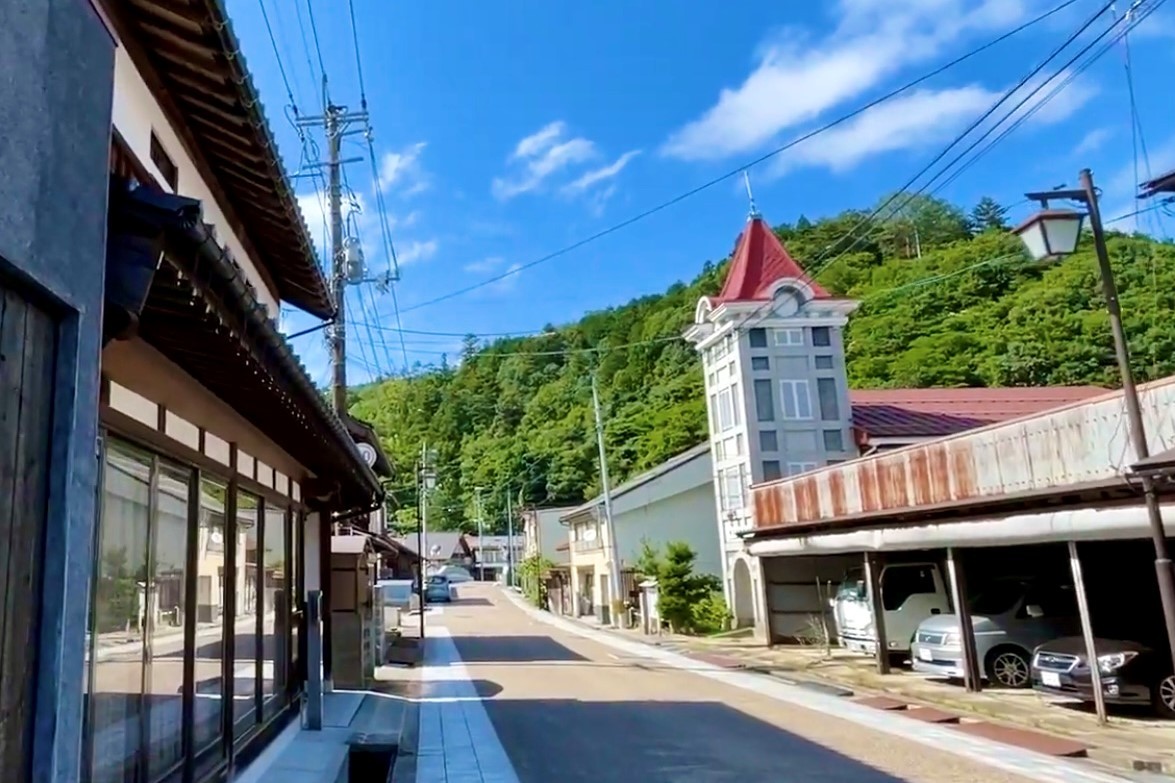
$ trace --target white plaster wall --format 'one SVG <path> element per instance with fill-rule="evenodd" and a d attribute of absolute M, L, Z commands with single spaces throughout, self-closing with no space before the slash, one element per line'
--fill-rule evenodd
<path fill-rule="evenodd" d="M 642 539 L 646 538 L 663 553 L 666 542 L 682 541 L 688 544 L 697 555 L 694 571 L 719 576 L 723 575 L 723 565 L 717 530 L 714 524 L 713 483 L 708 481 L 683 492 L 663 499 L 656 503 L 631 509 L 615 516 L 619 556 L 626 567 L 631 567 L 640 556 Z"/>
<path fill-rule="evenodd" d="M 228 248 L 256 290 L 258 298 L 265 306 L 271 318 L 277 319 L 279 303 L 275 292 L 267 286 L 258 270 L 258 260 L 249 256 L 225 217 L 220 205 L 215 201 L 207 184 L 201 179 L 193 162 L 124 48 L 120 47 L 116 49 L 112 123 L 141 164 L 156 177 L 161 187 L 169 188 L 161 173 L 152 162 L 150 154 L 150 138 L 153 130 L 178 170 L 178 188 L 179 194 L 202 201 L 204 221 L 215 226 L 218 240 Z"/>

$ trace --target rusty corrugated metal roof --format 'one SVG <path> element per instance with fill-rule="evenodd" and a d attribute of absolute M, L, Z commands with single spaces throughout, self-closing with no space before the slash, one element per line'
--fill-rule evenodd
<path fill-rule="evenodd" d="M 1034 504 L 1083 492 L 1133 491 L 1124 478 L 1133 458 L 1120 390 L 1066 404 L 1052 410 L 991 425 L 968 432 L 886 452 L 752 487 L 756 535 L 787 535 L 791 529 L 815 526 L 850 527 L 868 518 L 874 525 L 882 520 L 907 519 L 919 514 L 971 509 L 973 513 L 1018 498 L 1031 498 Z M 1175 376 L 1140 387 L 1141 405 L 1150 447 L 1159 452 L 1175 441 Z M 1030 396 L 1046 394 L 1042 391 L 1022 390 Z"/>

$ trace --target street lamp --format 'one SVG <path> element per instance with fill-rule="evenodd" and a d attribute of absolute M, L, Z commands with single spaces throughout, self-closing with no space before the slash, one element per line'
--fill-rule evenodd
<path fill-rule="evenodd" d="M 1085 216 L 1084 213 L 1065 209 L 1044 209 L 1014 230 L 1021 238 L 1033 260 L 1046 261 L 1075 252 L 1079 240 L 1081 227 Z"/>
<path fill-rule="evenodd" d="M 1029 253 L 1036 261 L 1071 254 L 1076 248 L 1083 215 L 1075 211 L 1049 209 L 1048 200 L 1075 201 L 1084 204 L 1087 209 L 1096 252 L 1103 291 L 1113 336 L 1129 426 L 1129 435 L 1138 461 L 1149 458 L 1149 449 L 1137 391 L 1130 366 L 1129 348 L 1122 325 L 1119 299 L 1108 254 L 1096 191 L 1090 170 L 1085 169 L 1080 172 L 1080 189 L 1025 194 L 1028 198 L 1040 202 L 1044 209 L 1013 231 L 1022 238 Z M 1165 530 L 1154 477 L 1143 472 L 1140 477 L 1155 554 L 1155 565 L 1167 635 L 1173 662 L 1175 662 L 1175 574 L 1167 547 Z"/>
<path fill-rule="evenodd" d="M 420 637 L 423 643 L 425 632 L 425 596 L 424 581 L 426 573 L 427 552 L 425 548 L 428 499 L 427 494 L 436 487 L 436 473 L 432 463 L 432 453 L 422 443 L 421 457 L 417 464 L 418 501 L 419 505 L 418 522 L 418 600 Z"/>

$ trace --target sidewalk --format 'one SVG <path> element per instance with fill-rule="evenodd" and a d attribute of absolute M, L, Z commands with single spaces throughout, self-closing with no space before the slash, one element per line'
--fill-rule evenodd
<path fill-rule="evenodd" d="M 1029 735 L 1026 742 L 1013 742 L 1025 747 L 1037 737 L 1042 745 L 1051 737 L 1061 740 L 1052 747 L 1081 754 L 1108 767 L 1121 770 L 1153 772 L 1175 776 L 1175 723 L 1136 713 L 1112 715 L 1109 726 L 1099 726 L 1093 713 L 1072 704 L 1063 704 L 1030 691 L 990 690 L 970 694 L 960 686 L 903 671 L 878 675 L 871 659 L 833 647 L 828 657 L 821 648 L 793 646 L 769 647 L 749 637 L 701 638 L 670 634 L 647 636 L 636 630 L 616 629 L 562 615 L 550 615 L 594 631 L 657 649 L 676 652 L 698 661 L 724 668 L 754 672 L 787 682 L 858 700 L 888 710 L 904 710 L 911 706 L 932 708 L 938 721 L 980 725 L 990 721 L 1000 734 L 1011 735 L 1010 728 Z"/>

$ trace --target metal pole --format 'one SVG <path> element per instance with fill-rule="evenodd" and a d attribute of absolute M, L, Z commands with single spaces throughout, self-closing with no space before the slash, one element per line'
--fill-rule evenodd
<path fill-rule="evenodd" d="M 510 488 L 508 485 L 506 498 L 507 528 L 507 585 L 513 588 L 514 582 L 513 541 L 513 513 L 510 492 Z"/>
<path fill-rule="evenodd" d="M 1085 642 L 1087 662 L 1089 667 L 1096 712 L 1099 723 L 1107 723 L 1107 714 L 1094 637 L 1083 577 L 1083 573 L 1076 542 L 1070 541 L 1068 545 L 1071 569 L 1078 605 L 1083 637 Z"/>
<path fill-rule="evenodd" d="M 964 678 L 965 686 L 968 691 L 977 692 L 981 690 L 982 686 L 977 648 L 972 619 L 967 601 L 966 574 L 958 561 L 956 549 L 947 547 L 947 565 L 956 616 L 959 622 L 961 648 L 963 655 Z"/>
<path fill-rule="evenodd" d="M 1150 454 L 1137 390 L 1131 370 L 1128 344 L 1121 321 L 1120 304 L 1106 245 L 1096 191 L 1090 170 L 1085 168 L 1080 175 L 1081 186 L 1084 191 L 1099 265 L 1100 275 L 1114 342 L 1129 424 L 1129 435 L 1138 461 L 1146 459 Z M 1175 663 L 1175 574 L 1167 547 L 1165 530 L 1155 482 L 1150 475 L 1144 474 L 1140 477 L 1155 555 L 1155 566 L 1167 636 L 1173 663 Z"/>
<path fill-rule="evenodd" d="M 328 196 L 330 209 L 332 294 L 335 301 L 336 314 L 329 336 L 333 366 L 332 394 L 335 412 L 341 416 L 346 413 L 346 355 L 345 324 L 345 294 L 346 276 L 343 255 L 343 229 L 340 172 L 340 158 L 342 131 L 341 122 L 342 107 L 327 105 L 324 116 L 328 148 Z"/>
<path fill-rule="evenodd" d="M 864 557 L 865 575 L 867 581 L 872 620 L 874 629 L 876 664 L 879 674 L 889 674 L 891 669 L 888 649 L 888 637 L 886 631 L 885 618 L 881 588 L 882 564 L 877 554 L 872 552 L 865 552 Z"/>
<path fill-rule="evenodd" d="M 596 378 L 594 373 L 591 378 L 591 385 L 599 459 L 602 494 L 605 514 L 604 525 L 608 548 L 609 570 L 609 591 L 611 593 L 610 622 L 614 627 L 619 624 L 619 609 L 621 605 L 619 568 L 620 562 L 613 522 L 613 511 L 605 448 L 603 421 Z"/>
<path fill-rule="evenodd" d="M 425 562 L 423 514 L 427 501 L 424 495 L 425 480 L 424 475 L 425 467 L 422 459 L 417 466 L 418 498 L 419 511 L 418 516 L 418 599 L 419 621 L 419 634 L 422 641 L 425 637 L 425 591 L 424 587 L 425 571 Z"/>
<path fill-rule="evenodd" d="M 484 582 L 484 561 L 483 557 L 484 547 L 483 542 L 484 530 L 483 515 L 481 499 L 481 487 L 475 487 L 475 505 L 478 533 L 477 561 L 478 567 L 478 579 Z"/>
<path fill-rule="evenodd" d="M 421 494 L 422 502 L 420 518 L 420 526 L 423 548 L 421 552 L 422 562 L 427 563 L 428 549 L 427 534 L 428 486 L 430 466 L 427 457 L 427 442 L 423 442 L 421 449 Z"/>

